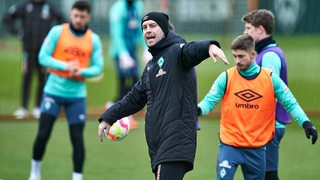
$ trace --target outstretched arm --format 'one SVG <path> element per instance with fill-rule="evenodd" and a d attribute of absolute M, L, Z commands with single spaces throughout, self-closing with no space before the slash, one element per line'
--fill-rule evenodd
<path fill-rule="evenodd" d="M 222 72 L 215 81 L 211 88 L 207 94 L 204 98 L 198 105 L 198 116 L 204 116 L 211 112 L 212 110 L 216 108 L 217 103 L 222 99 L 225 93 L 226 86 L 227 80 L 227 76 L 226 72 Z"/>
<path fill-rule="evenodd" d="M 216 41 L 205 40 L 201 41 L 196 41 L 188 43 L 181 45 L 180 57 L 180 61 L 186 69 L 187 68 L 191 68 L 199 64 L 204 60 L 210 57 L 216 62 L 216 57 L 219 57 L 225 64 L 229 64 L 229 63 L 224 53 L 220 48 L 220 44 Z"/>
<path fill-rule="evenodd" d="M 147 101 L 147 96 L 145 88 L 142 81 L 140 79 L 126 95 L 121 100 L 117 102 L 105 111 L 98 120 L 99 121 L 98 132 L 98 136 L 100 137 L 100 141 L 102 141 L 102 134 L 103 130 L 109 131 L 110 125 L 111 125 L 117 121 L 117 120 L 135 113 L 141 110 L 145 105 Z"/>
<path fill-rule="evenodd" d="M 210 44 L 209 47 L 209 54 L 212 59 L 213 59 L 214 63 L 218 62 L 217 61 L 216 57 L 219 57 L 226 65 L 229 64 L 229 63 L 223 51 L 219 47 L 214 44 Z"/>
<path fill-rule="evenodd" d="M 313 144 L 317 141 L 318 135 L 316 128 L 313 125 L 310 121 L 306 114 L 301 107 L 287 86 L 280 78 L 278 75 L 272 74 L 272 80 L 274 88 L 274 91 L 277 99 L 297 122 L 300 126 L 304 128 L 306 135 L 309 140 L 312 135 L 312 144 Z"/>

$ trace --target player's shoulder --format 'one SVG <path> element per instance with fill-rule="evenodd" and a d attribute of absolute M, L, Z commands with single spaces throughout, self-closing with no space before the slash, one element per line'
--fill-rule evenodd
<path fill-rule="evenodd" d="M 94 46 L 97 44 L 101 44 L 102 43 L 101 40 L 100 36 L 96 33 L 92 31 L 92 36 L 91 34 L 92 38 L 92 41 Z"/>
<path fill-rule="evenodd" d="M 62 30 L 62 24 L 57 24 L 59 25 L 54 25 L 51 29 L 51 31 L 56 32 L 61 32 Z"/>
<path fill-rule="evenodd" d="M 273 51 L 269 51 L 264 54 L 262 60 L 263 58 L 263 61 L 267 60 L 274 61 L 280 61 L 280 59 L 281 59 L 279 54 L 277 52 Z"/>
<path fill-rule="evenodd" d="M 283 51 L 277 44 L 273 43 L 274 44 L 270 44 L 263 49 L 265 52 L 266 50 L 265 54 L 274 54 L 278 55 L 278 53 L 283 53 Z"/>
<path fill-rule="evenodd" d="M 50 38 L 53 37 L 59 37 L 62 31 L 62 25 L 60 24 L 58 25 L 54 25 L 50 30 L 48 34 L 49 39 Z"/>
<path fill-rule="evenodd" d="M 280 55 L 278 54 L 278 50 L 275 50 L 279 48 L 282 51 L 280 47 L 279 47 L 275 44 L 271 44 L 269 45 L 263 49 L 267 52 L 264 53 L 262 58 L 265 59 L 272 59 L 270 60 L 274 59 L 276 60 L 280 58 Z"/>
<path fill-rule="evenodd" d="M 95 39 L 100 40 L 100 36 L 96 33 L 92 31 L 92 38 Z"/>

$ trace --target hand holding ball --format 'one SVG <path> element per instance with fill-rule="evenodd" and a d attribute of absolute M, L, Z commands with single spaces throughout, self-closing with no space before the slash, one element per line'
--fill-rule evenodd
<path fill-rule="evenodd" d="M 125 117 L 118 120 L 112 125 L 107 133 L 106 134 L 106 130 L 103 131 L 103 135 L 108 139 L 114 141 L 119 141 L 125 138 L 129 132 L 130 128 L 130 121 L 128 117 Z"/>

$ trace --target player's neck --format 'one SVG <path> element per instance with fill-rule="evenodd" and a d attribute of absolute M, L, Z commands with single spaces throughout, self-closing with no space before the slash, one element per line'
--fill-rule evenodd
<path fill-rule="evenodd" d="M 88 28 L 88 25 L 87 25 L 81 29 L 75 29 L 73 25 L 71 24 L 73 23 L 69 23 L 70 28 L 72 31 L 74 33 L 78 35 L 82 35 L 85 34 Z"/>

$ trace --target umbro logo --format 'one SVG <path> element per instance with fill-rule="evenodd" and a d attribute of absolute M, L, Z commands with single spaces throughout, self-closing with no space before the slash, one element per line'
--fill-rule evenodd
<path fill-rule="evenodd" d="M 238 97 L 243 100 L 247 102 L 250 102 L 263 97 L 263 96 L 249 89 L 245 89 L 247 90 L 240 91 L 234 94 Z"/>

